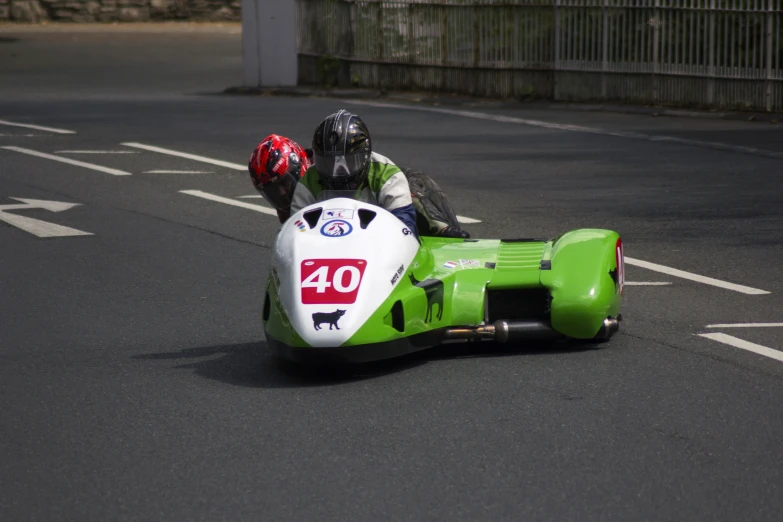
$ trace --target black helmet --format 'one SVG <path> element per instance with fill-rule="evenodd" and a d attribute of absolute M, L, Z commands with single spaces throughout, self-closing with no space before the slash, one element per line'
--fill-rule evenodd
<path fill-rule="evenodd" d="M 313 139 L 313 147 L 315 159 L 315 165 L 321 179 L 328 189 L 339 190 L 357 188 L 366 178 L 371 156 L 371 139 L 368 129 L 360 117 L 344 110 L 340 110 L 324 119 L 316 129 Z"/>

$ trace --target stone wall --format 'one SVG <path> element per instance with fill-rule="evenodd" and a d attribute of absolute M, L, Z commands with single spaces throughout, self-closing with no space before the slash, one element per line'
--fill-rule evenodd
<path fill-rule="evenodd" d="M 68 22 L 136 22 L 162 20 L 221 21 L 241 21 L 241 0 L 0 0 L 0 22 L 9 21 L 14 22 L 37 23 L 45 21 Z"/>

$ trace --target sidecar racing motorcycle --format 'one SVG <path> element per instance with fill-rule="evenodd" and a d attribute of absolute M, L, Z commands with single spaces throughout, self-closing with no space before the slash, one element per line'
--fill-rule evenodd
<path fill-rule="evenodd" d="M 389 358 L 451 342 L 512 342 L 548 339 L 607 340 L 618 330 L 624 282 L 624 263 L 621 237 L 614 231 L 599 229 L 577 229 L 551 239 L 460 239 L 416 236 L 396 217 L 380 207 L 347 198 L 336 198 L 310 205 L 288 219 L 277 235 L 263 306 L 263 324 L 268 343 L 285 359 L 295 362 L 365 362 Z"/>

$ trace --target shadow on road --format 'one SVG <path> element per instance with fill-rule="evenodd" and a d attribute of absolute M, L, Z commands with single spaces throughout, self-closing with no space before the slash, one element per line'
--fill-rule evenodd
<path fill-rule="evenodd" d="M 388 360 L 355 365 L 306 366 L 290 363 L 281 359 L 273 353 L 265 342 L 183 349 L 179 352 L 155 353 L 134 356 L 133 359 L 154 360 L 192 361 L 173 367 L 177 369 L 193 369 L 198 376 L 237 386 L 268 388 L 311 387 L 332 386 L 375 378 L 412 369 L 433 361 L 473 358 L 506 357 L 545 354 L 580 353 L 597 347 L 594 343 L 540 342 L 524 344 L 496 345 L 488 343 L 442 345 L 431 349 Z"/>

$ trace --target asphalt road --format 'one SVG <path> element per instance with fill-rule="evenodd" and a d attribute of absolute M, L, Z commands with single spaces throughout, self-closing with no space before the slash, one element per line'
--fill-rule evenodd
<path fill-rule="evenodd" d="M 17 198 L 79 204 L 56 213 L 39 207 L 4 211 L 93 234 L 45 239 L 0 221 L 0 520 L 779 520 L 783 504 L 783 415 L 782 328 L 708 327 L 719 323 L 783 323 L 783 158 L 716 148 L 712 142 L 783 153 L 780 128 L 767 124 L 556 111 L 492 109 L 484 117 L 367 105 L 345 100 L 228 96 L 216 93 L 241 81 L 241 46 L 236 30 L 176 33 L 0 31 L 0 120 L 74 131 L 70 134 L 0 124 L 0 148 L 0 165 L 0 206 L 22 204 Z M 626 267 L 629 282 L 669 284 L 628 286 L 621 332 L 597 350 L 548 345 L 488 349 L 442 348 L 343 374 L 298 372 L 278 362 L 265 345 L 260 315 L 270 250 L 278 226 L 275 217 L 179 192 L 197 190 L 235 200 L 255 193 L 242 167 L 258 139 L 274 131 L 308 143 L 316 123 L 341 106 L 363 115 L 382 154 L 430 173 L 447 192 L 459 214 L 482 221 L 465 227 L 476 237 L 551 235 L 576 227 L 606 227 L 622 233 L 627 257 L 769 292 L 754 295 L 638 266 Z M 132 141 L 241 165 L 237 169 L 121 145 Z M 718 332 L 771 350 L 766 356 L 697 335 Z M 121 176 L 22 152 L 19 148 L 131 173 Z M 208 171 L 201 174 L 149 173 L 156 170 Z M 125 154 L 89 154 L 82 151 L 121 151 Z"/>

